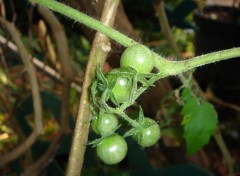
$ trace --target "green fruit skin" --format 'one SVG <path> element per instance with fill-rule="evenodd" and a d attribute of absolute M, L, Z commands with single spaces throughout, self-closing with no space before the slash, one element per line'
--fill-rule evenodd
<path fill-rule="evenodd" d="M 118 103 L 123 103 L 127 101 L 128 100 L 129 100 L 131 93 L 131 89 L 128 84 L 129 80 L 126 78 L 119 76 L 118 76 L 115 84 L 113 88 L 112 87 L 112 92 L 114 95 Z M 115 76 L 111 75 L 106 75 L 106 78 L 109 80 L 113 78 Z"/>
<path fill-rule="evenodd" d="M 131 67 L 135 69 L 138 73 L 149 73 L 153 70 L 154 66 L 154 62 L 153 55 L 151 51 L 145 47 L 141 45 L 133 45 L 129 47 L 123 52 L 123 53 L 120 60 L 120 67 L 123 68 Z"/>
<path fill-rule="evenodd" d="M 117 129 L 118 125 L 118 120 L 116 116 L 114 114 L 110 113 L 103 113 L 102 115 L 101 113 L 101 117 L 100 115 L 94 122 L 93 120 L 92 127 L 95 133 L 99 134 L 103 136 L 108 134 L 112 132 Z"/>
<path fill-rule="evenodd" d="M 116 164 L 122 161 L 125 157 L 127 153 L 127 144 L 124 138 L 121 136 L 117 134 L 115 134 L 105 138 L 97 147 L 97 155 L 105 164 L 112 165 Z"/>
<path fill-rule="evenodd" d="M 153 121 L 155 120 L 149 118 L 145 118 L 145 122 L 143 123 L 152 123 L 154 124 L 144 129 L 139 130 L 139 131 L 134 137 L 135 139 L 138 143 L 140 145 L 143 147 L 148 147 L 152 146 L 157 143 L 157 142 L 161 136 L 161 133 L 160 128 L 156 121 Z"/>
<path fill-rule="evenodd" d="M 97 127 L 97 123 L 98 125 L 97 119 L 93 121 L 91 121 L 91 126 L 93 131 L 97 134 L 99 134 L 98 128 Z"/>

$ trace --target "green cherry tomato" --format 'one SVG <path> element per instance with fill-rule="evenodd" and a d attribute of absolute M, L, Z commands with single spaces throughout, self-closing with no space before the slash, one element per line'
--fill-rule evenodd
<path fill-rule="evenodd" d="M 151 51 L 142 45 L 135 45 L 128 47 L 123 53 L 120 60 L 120 67 L 122 68 L 131 67 L 135 69 L 138 73 L 150 73 L 152 70 L 154 66 L 154 64 L 153 55 Z"/>
<path fill-rule="evenodd" d="M 155 144 L 159 139 L 161 134 L 159 124 L 158 126 L 157 122 L 152 119 L 148 118 L 145 118 L 144 121 L 144 125 L 142 125 L 147 127 L 143 128 L 140 128 L 139 130 L 134 136 L 135 139 L 138 143 L 140 145 L 143 147 L 149 147 Z"/>
<path fill-rule="evenodd" d="M 116 99 L 117 102 L 120 103 L 126 102 L 130 97 L 131 93 L 131 86 L 130 88 L 129 82 L 130 80 L 126 77 L 121 76 L 121 73 L 118 74 L 120 75 L 116 75 L 108 74 L 106 76 L 107 80 L 110 81 L 114 79 L 115 77 L 116 81 L 112 89 L 111 90 Z"/>
<path fill-rule="evenodd" d="M 113 135 L 106 137 L 101 143 L 97 145 L 97 156 L 106 164 L 112 165 L 121 162 L 125 157 L 127 153 L 127 144 L 124 138 L 121 136 L 117 134 L 113 134 Z"/>
<path fill-rule="evenodd" d="M 101 114 L 98 118 L 97 116 L 97 119 L 92 122 L 92 127 L 95 133 L 99 134 L 103 136 L 108 134 L 112 132 L 117 129 L 118 125 L 118 120 L 116 116 L 117 115 L 115 115 L 111 113 L 105 113 Z"/>

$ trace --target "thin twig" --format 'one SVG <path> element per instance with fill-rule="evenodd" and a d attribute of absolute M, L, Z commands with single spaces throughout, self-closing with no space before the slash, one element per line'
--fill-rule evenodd
<path fill-rule="evenodd" d="M 177 42 L 175 40 L 169 23 L 168 18 L 165 11 L 164 6 L 164 4 L 162 0 L 161 0 L 154 4 L 154 7 L 157 14 L 161 28 L 162 33 L 164 34 L 168 42 L 175 53 L 180 60 L 182 57 L 182 55 L 180 51 L 178 45 L 177 47 Z"/>
<path fill-rule="evenodd" d="M 154 6 L 157 12 L 159 17 L 159 21 L 161 25 L 163 33 L 164 33 L 171 46 L 175 52 L 179 59 L 183 58 L 182 57 L 179 49 L 175 40 L 174 39 L 170 26 L 168 22 L 167 16 L 165 12 L 163 0 L 159 0 Z M 234 174 L 233 164 L 233 160 L 229 151 L 222 137 L 221 133 L 219 129 L 218 128 L 214 134 L 214 138 L 220 149 L 227 163 L 229 171 L 229 176 L 233 176 Z M 185 86 L 192 89 L 192 90 L 195 89 L 194 92 L 195 93 L 201 97 L 202 99 L 206 100 L 206 98 L 203 92 L 198 84 L 194 78 L 192 77 L 188 80 L 185 76 L 185 75 L 181 73 L 179 76 L 184 85 Z"/>
<path fill-rule="evenodd" d="M 4 1 L 2 0 L 0 0 L 0 6 L 1 12 L 1 16 L 5 18 L 6 17 L 6 13 Z"/>
<path fill-rule="evenodd" d="M 69 50 L 68 45 L 67 38 L 65 34 L 64 30 L 61 24 L 52 12 L 48 9 L 44 7 L 39 6 L 38 9 L 39 13 L 43 16 L 45 20 L 50 27 L 54 38 L 57 52 L 57 55 L 61 63 L 62 74 L 63 78 L 64 85 L 63 94 L 62 110 L 61 119 L 64 121 L 60 123 L 65 126 L 62 127 L 64 128 L 68 128 L 66 124 L 67 124 L 69 113 L 69 100 L 71 84 L 72 79 L 73 75 L 71 64 L 71 58 L 69 54 Z"/>
<path fill-rule="evenodd" d="M 19 52 L 29 76 L 32 89 L 33 100 L 34 104 L 35 120 L 35 124 L 36 132 L 39 134 L 43 134 L 44 130 L 43 131 L 42 118 L 42 108 L 41 99 L 39 91 L 39 88 L 36 77 L 36 73 L 31 61 L 29 59 L 28 55 L 24 46 L 20 38 L 20 36 L 18 32 L 13 24 L 0 17 L 0 23 L 3 28 L 7 29 L 7 30 L 15 42 L 18 47 Z"/>
<path fill-rule="evenodd" d="M 24 133 L 18 123 L 15 116 L 14 116 L 13 112 L 13 108 L 11 102 L 10 103 L 8 96 L 7 98 L 6 94 L 2 93 L 0 95 L 0 103 L 1 101 L 3 108 L 4 106 L 6 110 L 9 115 L 10 118 L 8 118 L 6 123 L 10 125 L 14 131 L 19 137 L 19 141 L 24 141 L 26 138 Z"/>
<path fill-rule="evenodd" d="M 11 22 L 14 23 L 15 23 L 17 18 L 17 14 L 15 9 L 15 5 L 13 1 L 14 0 L 9 0 L 9 5 L 10 3 L 12 17 Z"/>
<path fill-rule="evenodd" d="M 35 127 L 34 130 L 31 134 L 26 140 L 25 142 L 20 145 L 12 151 L 4 156 L 2 156 L 0 162 L 0 166 L 2 166 L 14 160 L 20 156 L 28 150 L 35 142 L 38 136 L 38 132 L 37 134 Z"/>
<path fill-rule="evenodd" d="M 26 137 L 23 131 L 16 118 L 16 117 L 13 112 L 13 107 L 9 99 L 6 94 L 2 93 L 1 95 L 0 93 L 0 101 L 2 102 L 2 106 L 4 106 L 6 110 L 9 115 L 9 117 L 6 121 L 6 124 L 10 126 L 14 131 L 15 135 L 16 133 L 18 137 L 18 144 L 24 142 L 22 141 L 26 141 Z M 25 155 L 26 158 L 29 163 L 32 161 L 32 154 L 30 150 L 26 150 Z"/>
<path fill-rule="evenodd" d="M 49 9 L 42 7 L 38 7 L 38 10 L 45 20 L 50 27 L 55 41 L 57 51 L 57 55 L 61 63 L 62 72 L 63 80 L 62 103 L 61 106 L 61 122 L 59 131 L 53 142 L 51 144 L 46 153 L 41 157 L 32 165 L 27 168 L 23 174 L 20 175 L 25 176 L 29 176 L 38 175 L 41 173 L 42 169 L 46 167 L 53 159 L 55 155 L 57 149 L 59 145 L 64 138 L 64 136 L 66 133 L 68 129 L 68 125 L 70 109 L 70 100 L 69 102 L 70 97 L 71 87 L 72 75 L 71 58 L 69 54 L 68 44 L 66 36 L 63 28 L 58 20 L 55 16 Z"/>
<path fill-rule="evenodd" d="M 18 136 L 18 144 L 23 143 L 25 140 L 26 142 L 26 137 L 13 112 L 13 107 L 7 94 L 1 93 L 0 96 L 0 100 L 3 106 L 7 112 L 9 116 L 10 117 L 6 119 L 5 123 L 13 129 L 15 134 Z M 25 157 L 28 162 L 31 163 L 32 161 L 32 155 L 31 150 L 27 150 L 23 153 L 25 153 Z M 10 156 L 9 158 L 6 158 L 10 161 L 12 160 Z M 1 85 L 0 87 L 1 89 Z"/>
<path fill-rule="evenodd" d="M 29 148 L 36 140 L 38 135 L 43 133 L 42 116 L 42 108 L 41 99 L 37 82 L 35 70 L 31 62 L 28 58 L 28 56 L 24 46 L 20 38 L 19 34 L 13 24 L 10 23 L 4 19 L 5 18 L 0 17 L 0 24 L 3 28 L 7 30 L 15 42 L 18 47 L 20 54 L 26 69 L 29 75 L 31 87 L 32 87 L 32 94 L 34 102 L 34 110 L 35 116 L 34 114 L 35 120 L 35 125 L 34 130 L 32 133 L 25 142 L 15 149 L 9 153 L 2 157 L 1 156 L 0 166 L 6 164 L 22 155 L 25 151 L 29 149 Z"/>
<path fill-rule="evenodd" d="M 29 58 L 31 58 L 34 65 L 39 69 L 44 72 L 49 76 L 55 80 L 62 83 L 63 81 L 60 74 L 56 71 L 38 59 L 29 55 Z M 7 41 L 7 39 L 0 35 L 0 43 L 3 44 L 7 45 L 7 47 L 13 51 L 18 52 L 18 50 L 15 44 L 10 41 Z M 79 84 L 76 82 L 72 82 L 71 84 L 72 88 L 76 89 L 79 92 L 81 92 L 81 88 Z"/>
<path fill-rule="evenodd" d="M 53 158 L 54 157 L 58 146 L 59 146 L 59 142 L 63 140 L 64 136 L 63 132 L 61 130 L 55 137 L 55 138 L 46 152 L 46 153 L 39 158 L 34 164 L 27 168 L 25 172 L 20 175 L 23 176 L 38 176 L 41 172 L 43 168 L 44 168 L 52 162 Z"/>
<path fill-rule="evenodd" d="M 228 176 L 235 176 L 234 169 L 234 162 L 232 157 L 230 153 L 222 136 L 221 132 L 218 127 L 215 132 L 214 134 L 214 138 L 220 149 L 222 153 L 228 167 L 228 174 L 229 172 Z"/>
<path fill-rule="evenodd" d="M 89 128 L 89 122 L 91 115 L 89 109 L 89 89 L 92 81 L 95 76 L 96 69 L 99 64 L 102 66 L 106 59 L 108 53 L 110 49 L 109 39 L 101 33 L 97 32 L 93 43 L 88 62 L 84 79 L 80 101 L 79 110 L 77 117 L 76 125 L 74 131 L 73 142 L 71 148 L 69 160 L 67 168 L 66 176 L 79 176 L 81 172 L 83 164 L 84 156 L 85 151 L 88 138 Z M 106 0 L 101 18 L 101 22 L 107 26 L 112 26 L 115 20 L 116 12 L 119 2 L 119 0 Z"/>
<path fill-rule="evenodd" d="M 178 59 L 182 60 L 182 55 L 180 51 L 176 41 L 175 42 L 174 36 L 169 23 L 167 16 L 165 11 L 164 4 L 163 0 L 160 0 L 160 1 L 154 4 L 155 12 L 156 10 L 159 20 L 159 21 L 162 31 L 171 47 L 175 53 Z M 191 88 L 191 84 L 190 86 L 189 82 L 183 73 L 180 73 L 178 76 L 182 82 L 186 87 Z"/>
<path fill-rule="evenodd" d="M 3 67 L 3 69 L 6 75 L 8 82 L 10 80 L 11 81 L 10 75 L 9 72 L 7 65 L 6 60 L 4 56 L 4 54 L 2 48 L 0 48 L 0 60 L 2 61 L 0 61 Z"/>
<path fill-rule="evenodd" d="M 226 102 L 220 99 L 215 96 L 210 88 L 209 87 L 205 93 L 206 98 L 207 100 L 217 104 L 221 106 L 227 107 L 240 113 L 240 106 L 238 106 L 232 103 Z"/>

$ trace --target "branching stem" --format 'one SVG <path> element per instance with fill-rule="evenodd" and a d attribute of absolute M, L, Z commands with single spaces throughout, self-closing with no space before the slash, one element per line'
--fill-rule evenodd
<path fill-rule="evenodd" d="M 179 74 L 197 67 L 202 66 L 207 64 L 240 56 L 240 48 L 234 48 L 230 49 L 224 50 L 192 58 L 187 60 L 181 61 L 170 61 L 166 59 L 155 53 L 154 52 L 155 66 L 160 72 L 159 78 L 163 78 L 168 76 L 175 75 Z M 58 2 L 54 0 L 31 0 L 31 1 L 47 7 L 66 16 L 79 22 L 85 25 L 98 31 L 126 47 L 136 44 L 140 44 L 139 43 L 130 38 L 114 29 L 106 25 L 95 19 L 88 16 L 83 13 L 76 10 L 68 6 Z"/>

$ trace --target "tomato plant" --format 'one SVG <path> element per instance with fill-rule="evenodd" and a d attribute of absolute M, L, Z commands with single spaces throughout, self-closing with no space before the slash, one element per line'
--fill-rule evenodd
<path fill-rule="evenodd" d="M 156 121 L 155 121 L 152 119 L 148 118 L 144 118 L 144 122 L 142 126 L 138 129 L 137 133 L 134 135 L 134 139 L 138 142 L 138 144 L 144 147 L 149 147 L 155 144 L 159 139 L 161 135 L 160 128 Z"/>
<path fill-rule="evenodd" d="M 117 134 L 113 134 L 113 135 L 107 137 L 103 139 L 103 141 L 97 145 L 97 154 L 100 159 L 106 164 L 112 165 L 118 163 L 124 159 L 127 153 L 127 144 L 124 138 L 121 136 Z"/>
<path fill-rule="evenodd" d="M 126 101 L 130 98 L 131 92 L 131 90 L 130 79 L 119 74 L 120 75 L 114 75 L 110 73 L 107 74 L 106 77 L 109 82 L 114 84 L 111 90 L 115 98 L 118 103 L 122 103 Z"/>
<path fill-rule="evenodd" d="M 98 134 L 102 135 L 103 136 L 108 134 L 112 132 L 117 129 L 118 125 L 118 120 L 116 116 L 117 115 L 115 115 L 111 113 L 104 113 L 102 114 L 98 116 L 100 117 L 96 117 L 98 118 L 92 122 L 92 127 L 94 131 Z"/>
<path fill-rule="evenodd" d="M 154 62 L 152 54 L 152 52 L 147 48 L 142 45 L 133 45 L 129 47 L 123 52 L 123 53 L 120 60 L 120 67 L 123 68 L 131 67 L 135 69 L 138 73 L 150 73 L 152 70 L 154 66 Z"/>

